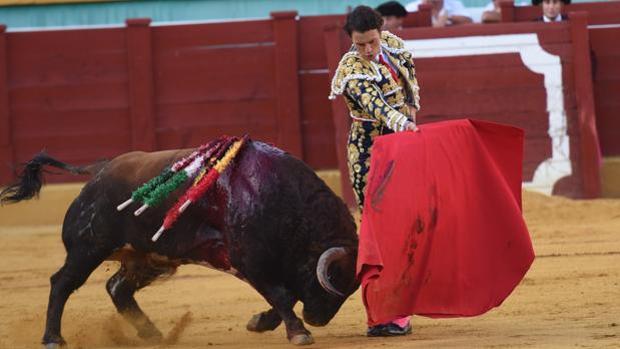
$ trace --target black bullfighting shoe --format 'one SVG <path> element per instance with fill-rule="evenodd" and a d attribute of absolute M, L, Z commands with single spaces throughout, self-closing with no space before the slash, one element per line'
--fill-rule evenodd
<path fill-rule="evenodd" d="M 412 333 L 412 327 L 410 323 L 407 323 L 406 326 L 402 327 L 394 323 L 388 323 L 390 324 L 386 325 L 384 330 L 386 334 L 386 336 L 400 336 L 407 335 Z"/>
<path fill-rule="evenodd" d="M 375 337 L 386 336 L 383 334 L 387 325 L 381 324 L 380 325 L 376 325 L 371 327 L 368 327 L 367 332 L 367 336 L 370 337 Z"/>
<path fill-rule="evenodd" d="M 390 323 L 388 324 L 384 324 L 373 326 L 368 328 L 367 333 L 367 337 L 379 337 L 402 336 L 407 335 L 412 333 L 412 327 L 409 322 L 404 328 L 394 323 Z"/>

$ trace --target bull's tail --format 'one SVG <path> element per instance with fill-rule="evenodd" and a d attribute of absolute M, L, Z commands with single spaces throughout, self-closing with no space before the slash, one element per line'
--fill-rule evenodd
<path fill-rule="evenodd" d="M 53 158 L 43 151 L 42 151 L 24 165 L 23 170 L 18 175 L 17 181 L 0 191 L 0 203 L 15 203 L 24 200 L 30 199 L 39 194 L 43 181 L 43 166 L 50 166 L 65 170 L 74 174 L 91 174 L 90 166 L 80 167 L 64 163 Z"/>

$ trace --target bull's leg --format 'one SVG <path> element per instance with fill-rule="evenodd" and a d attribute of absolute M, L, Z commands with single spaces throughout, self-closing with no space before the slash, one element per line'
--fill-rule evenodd
<path fill-rule="evenodd" d="M 275 329 L 282 323 L 282 319 L 278 313 L 273 307 L 269 310 L 256 314 L 251 318 L 246 327 L 249 331 L 260 332 L 270 331 Z"/>
<path fill-rule="evenodd" d="M 159 276 L 163 274 L 171 274 L 175 268 L 171 267 L 167 268 L 158 266 L 157 268 L 147 265 L 144 259 L 138 260 L 124 261 L 119 270 L 107 281 L 106 288 L 111 298 L 119 313 L 136 328 L 139 337 L 151 342 L 159 342 L 163 338 L 162 334 L 148 317 L 141 309 L 135 300 L 134 295 L 136 291 L 148 285 Z"/>
<path fill-rule="evenodd" d="M 78 289 L 86 281 L 89 276 L 104 260 L 109 255 L 109 251 L 94 250 L 86 250 L 85 246 L 80 246 L 79 249 L 74 249 L 68 252 L 66 260 L 62 268 L 50 278 L 51 285 L 44 336 L 42 342 L 48 349 L 57 348 L 66 343 L 61 335 L 61 319 L 65 304 L 72 292 Z"/>
<path fill-rule="evenodd" d="M 295 315 L 293 308 L 297 300 L 288 289 L 280 285 L 274 285 L 258 282 L 253 282 L 249 280 L 254 287 L 267 301 L 273 308 L 284 322 L 286 328 L 288 340 L 293 344 L 300 345 L 305 345 L 315 343 L 310 333 L 304 326 L 302 320 Z"/>

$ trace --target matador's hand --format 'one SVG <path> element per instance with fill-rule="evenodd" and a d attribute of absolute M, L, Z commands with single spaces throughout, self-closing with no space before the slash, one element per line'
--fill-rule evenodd
<path fill-rule="evenodd" d="M 406 132 L 407 131 L 410 131 L 419 132 L 419 129 L 416 124 L 416 118 L 417 110 L 413 107 L 412 106 L 409 110 L 411 121 L 408 121 L 408 123 L 405 127 Z"/>
<path fill-rule="evenodd" d="M 414 122 L 408 121 L 405 127 L 405 131 L 419 132 L 420 131 L 416 124 Z"/>

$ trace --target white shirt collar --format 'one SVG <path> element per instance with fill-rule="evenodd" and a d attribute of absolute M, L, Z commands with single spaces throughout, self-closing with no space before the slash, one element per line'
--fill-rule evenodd
<path fill-rule="evenodd" d="M 378 54 L 376 56 L 374 61 L 377 63 L 379 62 L 379 57 L 383 55 L 385 60 L 386 57 L 385 56 L 382 48 L 380 48 L 380 50 Z"/>
<path fill-rule="evenodd" d="M 561 14 L 557 14 L 559 15 L 557 16 L 553 19 L 548 18 L 547 16 L 543 15 L 543 21 L 548 23 L 549 22 L 561 22 L 562 20 L 562 16 Z"/>

